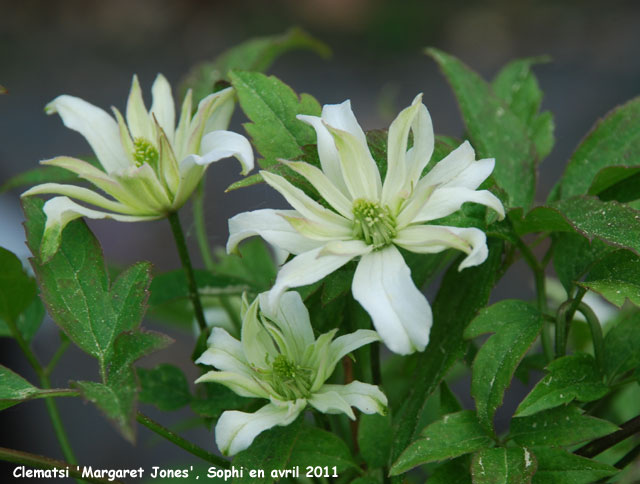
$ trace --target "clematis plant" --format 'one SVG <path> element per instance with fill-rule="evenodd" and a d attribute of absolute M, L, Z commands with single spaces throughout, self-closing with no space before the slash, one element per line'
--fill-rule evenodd
<path fill-rule="evenodd" d="M 152 87 L 153 102 L 150 111 L 146 109 L 138 79 L 134 75 L 124 118 L 117 108 L 113 108 L 115 119 L 103 110 L 77 97 L 61 95 L 45 106 L 48 114 L 58 113 L 66 126 L 82 134 L 90 144 L 102 169 L 80 159 L 64 156 L 42 161 L 44 165 L 54 166 L 70 170 L 113 198 L 108 198 L 94 190 L 73 185 L 54 183 L 43 183 L 32 188 L 21 195 L 51 194 L 62 195 L 51 199 L 43 206 L 47 217 L 41 253 L 44 260 L 49 259 L 58 248 L 62 231 L 69 222 L 79 217 L 96 219 L 109 218 L 126 222 L 151 220 L 165 217 L 179 209 L 193 192 L 210 163 L 232 156 L 238 158 L 244 175 L 253 168 L 253 152 L 248 140 L 241 135 L 226 130 L 234 107 L 234 92 L 232 87 L 209 95 L 200 102 L 196 111 L 192 116 L 192 93 L 188 91 L 183 102 L 177 127 L 175 123 L 175 107 L 170 85 L 164 76 L 159 73 Z M 68 196 L 101 209 L 89 208 L 72 201 Z"/>
<path fill-rule="evenodd" d="M 494 159 L 475 160 L 474 148 L 466 141 L 422 176 L 433 152 L 434 134 L 429 114 L 419 94 L 410 106 L 402 111 L 391 124 L 388 135 L 387 175 L 383 181 L 367 145 L 366 138 L 351 109 L 349 100 L 337 105 L 325 105 L 320 116 L 298 115 L 298 119 L 312 126 L 316 132 L 321 169 L 304 162 L 282 161 L 312 184 L 327 204 L 322 206 L 281 176 L 265 171 L 260 173 L 267 183 L 282 194 L 295 210 L 260 210 L 239 214 L 229 221 L 230 236 L 227 246 L 228 253 L 233 251 L 239 242 L 256 234 L 295 257 L 281 267 L 269 297 L 273 306 L 287 289 L 314 283 L 355 258 L 359 258 L 352 285 L 353 296 L 365 308 L 386 345 L 395 353 L 406 354 L 424 350 L 428 342 L 432 318 L 429 303 L 412 281 L 410 271 L 397 247 L 416 253 L 436 253 L 453 247 L 468 254 L 459 266 L 459 270 L 480 264 L 487 258 L 486 236 L 480 229 L 436 225 L 429 222 L 454 213 L 466 202 L 480 203 L 492 208 L 504 219 L 504 209 L 499 199 L 488 190 L 476 190 L 494 169 Z M 408 150 L 409 133 L 413 133 L 413 146 Z"/>
<path fill-rule="evenodd" d="M 209 347 L 195 362 L 218 368 L 201 376 L 196 382 L 216 382 L 226 386 L 241 396 L 267 399 L 271 401 L 253 414 L 234 410 L 224 412 L 218 421 L 215 431 L 217 445 L 225 455 L 232 455 L 250 446 L 256 436 L 271 427 L 290 425 L 308 405 L 323 413 L 343 413 L 355 420 L 352 406 L 367 414 L 377 413 L 385 414 L 387 399 L 377 386 L 356 381 L 343 385 L 325 383 L 343 357 L 359 347 L 380 340 L 376 332 L 362 329 L 334 339 L 336 328 L 315 338 L 307 310 L 298 292 L 285 292 L 274 311 L 268 301 L 268 293 L 263 293 L 249 305 L 245 297 L 243 301 L 243 318 L 241 342 L 220 327 L 214 328 L 208 341 Z"/>

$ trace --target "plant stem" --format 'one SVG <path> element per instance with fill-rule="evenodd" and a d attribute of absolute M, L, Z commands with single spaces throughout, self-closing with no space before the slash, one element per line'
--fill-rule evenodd
<path fill-rule="evenodd" d="M 589 458 L 595 457 L 596 456 L 640 431 L 640 415 L 632 419 L 621 425 L 621 429 L 611 434 L 607 435 L 585 445 L 574 452 L 577 455 Z"/>
<path fill-rule="evenodd" d="M 214 266 L 214 262 L 209 243 L 206 231 L 206 226 L 204 214 L 205 182 L 205 179 L 203 176 L 193 197 L 192 207 L 197 241 L 202 258 L 207 269 L 212 270 Z"/>
<path fill-rule="evenodd" d="M 136 419 L 137 421 L 154 432 L 173 443 L 184 450 L 200 458 L 221 468 L 227 469 L 230 468 L 230 463 L 222 457 L 215 455 L 188 441 L 140 412 L 137 412 Z"/>
<path fill-rule="evenodd" d="M 69 346 L 70 342 L 68 339 L 63 339 L 60 345 L 46 367 L 43 370 L 44 374 L 48 376 L 50 375 L 64 353 Z"/>
<path fill-rule="evenodd" d="M 11 449 L 0 447 L 0 460 L 37 468 L 42 469 L 60 469 L 64 470 L 68 469 L 70 477 L 97 484 L 122 484 L 122 482 L 113 480 L 86 477 L 82 478 L 82 474 L 69 463 L 62 461 L 39 455 Z"/>
<path fill-rule="evenodd" d="M 199 295 L 194 273 L 181 224 L 177 212 L 171 212 L 168 216 L 183 268 L 186 274 L 190 298 L 193 306 L 195 315 L 201 332 L 205 332 L 207 327 Z"/>
<path fill-rule="evenodd" d="M 544 267 L 542 267 L 529 247 L 521 239 L 517 239 L 516 244 L 520 251 L 524 259 L 534 273 L 534 278 L 536 290 L 538 310 L 544 315 L 547 311 L 547 304 L 546 287 Z M 547 324 L 543 324 L 541 334 L 541 340 L 545 356 L 548 362 L 553 361 L 553 351 L 551 345 L 551 341 Z"/>
<path fill-rule="evenodd" d="M 594 354 L 599 368 L 604 369 L 604 340 L 601 325 L 595 313 L 589 306 L 582 302 L 579 303 L 577 310 L 582 313 L 590 327 L 594 349 Z"/>

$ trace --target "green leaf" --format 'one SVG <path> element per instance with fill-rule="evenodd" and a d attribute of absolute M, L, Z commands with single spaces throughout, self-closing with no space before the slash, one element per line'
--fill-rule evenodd
<path fill-rule="evenodd" d="M 446 415 L 437 421 L 426 427 L 421 433 L 422 437 L 411 444 L 392 465 L 390 472 L 392 476 L 399 475 L 419 465 L 452 458 L 490 446 L 494 442 L 479 423 L 474 411 L 465 410 L 457 413 Z"/>
<path fill-rule="evenodd" d="M 314 38 L 299 28 L 293 28 L 283 34 L 253 38 L 231 48 L 220 55 L 212 62 L 205 62 L 195 65 L 186 76 L 181 85 L 181 91 L 185 92 L 189 88 L 193 90 L 194 102 L 198 102 L 203 98 L 214 91 L 216 83 L 221 80 L 229 80 L 229 70 L 234 69 L 240 69 L 250 71 L 266 71 L 276 59 L 286 52 L 293 50 L 310 50 L 324 58 L 329 58 L 331 51 L 327 45 Z"/>
<path fill-rule="evenodd" d="M 465 330 L 464 337 L 470 339 L 488 333 L 494 333 L 479 350 L 473 363 L 471 393 L 475 400 L 479 420 L 486 429 L 492 430 L 495 411 L 502 403 L 505 390 L 510 384 L 517 366 L 538 336 L 543 324 L 542 316 L 536 308 L 529 304 L 519 300 L 504 300 L 481 311 Z"/>
<path fill-rule="evenodd" d="M 554 360 L 546 367 L 547 375 L 541 380 L 537 384 L 520 404 L 514 415 L 522 417 L 531 415 L 541 411 L 559 406 L 575 400 L 582 402 L 591 402 L 599 399 L 608 393 L 608 388 L 603 382 L 594 358 L 590 355 L 585 353 L 577 353 Z"/>
<path fill-rule="evenodd" d="M 588 191 L 588 195 L 596 195 L 603 200 L 616 200 L 620 202 L 626 202 L 636 200 L 640 197 L 640 166 L 612 166 L 601 169 L 596 175 Z"/>
<path fill-rule="evenodd" d="M 494 94 L 489 84 L 457 59 L 436 49 L 428 49 L 427 52 L 436 60 L 451 86 L 457 98 L 469 137 L 480 158 L 496 158 L 496 164 L 492 175 L 498 185 L 508 194 L 510 207 L 529 207 L 534 200 L 536 176 L 535 170 L 536 156 L 534 145 L 529 137 L 527 127 L 516 114 L 514 114 L 504 101 Z"/>
<path fill-rule="evenodd" d="M 473 478 L 473 484 L 529 484 L 537 468 L 537 462 L 534 455 L 528 448 L 516 447 L 514 448 L 500 448 L 484 449 L 474 454 L 471 466 L 471 471 Z"/>
<path fill-rule="evenodd" d="M 577 456 L 561 449 L 549 447 L 539 447 L 533 449 L 538 463 L 538 469 L 532 480 L 532 484 L 587 484 L 595 482 L 599 479 L 611 476 L 619 472 L 614 467 L 592 460 Z"/>
<path fill-rule="evenodd" d="M 10 321 L 15 323 L 19 315 L 29 306 L 36 294 L 36 286 L 35 281 L 26 274 L 20 261 L 12 252 L 0 247 L 0 266 L 2 269 L 0 273 L 0 318 Z"/>
<path fill-rule="evenodd" d="M 539 57 L 515 60 L 506 65 L 498 74 L 492 83 L 493 92 L 506 103 L 510 109 L 528 128 L 528 134 L 534 143 L 540 160 L 545 158 L 552 149 L 554 142 L 553 131 L 554 127 L 552 114 L 547 112 L 537 115 L 542 99 L 542 94 L 537 81 L 531 70 L 532 65 L 549 61 L 547 57 Z"/>
<path fill-rule="evenodd" d="M 261 167 L 266 169 L 276 164 L 278 158 L 293 160 L 299 159 L 303 155 L 302 146 L 315 143 L 316 137 L 314 129 L 296 118 L 297 114 L 320 115 L 321 107 L 312 96 L 303 93 L 299 99 L 291 88 L 275 77 L 253 72 L 232 71 L 230 75 L 232 83 L 237 92 L 241 107 L 252 123 L 245 123 L 245 128 L 251 137 L 254 145 L 263 157 L 259 162 Z"/>
<path fill-rule="evenodd" d="M 350 291 L 355 269 L 351 264 L 332 273 L 325 278 L 322 288 L 321 300 L 323 305 L 329 304 L 334 300 Z"/>
<path fill-rule="evenodd" d="M 567 446 L 594 439 L 614 432 L 620 428 L 610 422 L 586 415 L 577 407 L 572 405 L 558 407 L 540 412 L 530 416 L 513 418 L 510 425 L 510 430 L 508 438 L 523 446 L 539 446 L 543 445 L 558 446 Z"/>
<path fill-rule="evenodd" d="M 462 337 L 463 330 L 479 309 L 486 304 L 495 282 L 496 274 L 501 263 L 503 245 L 501 241 L 489 239 L 489 256 L 482 265 L 459 272 L 457 268 L 460 259 L 455 260 L 445 274 L 433 306 L 434 324 L 431 329 L 429 347 L 417 357 L 416 367 L 420 369 L 413 384 L 411 392 L 394 416 L 393 442 L 392 446 L 391 461 L 395 461 L 413 439 L 417 432 L 419 420 L 428 398 L 437 388 L 449 369 L 464 355 L 466 345 Z"/>
<path fill-rule="evenodd" d="M 45 314 L 44 306 L 39 297 L 35 296 L 25 310 L 17 317 L 16 325 L 23 339 L 28 343 L 32 340 L 43 321 Z M 14 337 L 7 323 L 0 318 L 0 337 Z"/>
<path fill-rule="evenodd" d="M 640 258 L 632 252 L 624 250 L 620 250 L 608 254 L 592 267 L 584 281 L 579 284 L 586 289 L 590 289 L 600 294 L 610 302 L 618 307 L 622 307 L 627 299 L 633 302 L 636 306 L 640 306 Z"/>
<path fill-rule="evenodd" d="M 635 311 L 624 315 L 620 322 L 606 334 L 604 344 L 604 371 L 609 381 L 613 381 L 614 378 L 625 373 L 633 368 L 640 367 L 640 353 L 637 348 L 640 348 L 640 312 Z"/>
<path fill-rule="evenodd" d="M 571 294 L 575 283 L 581 279 L 588 271 L 590 267 L 613 249 L 609 246 L 597 239 L 590 240 L 578 234 L 566 232 L 554 235 L 553 265 L 558 277 L 568 294 Z"/>
<path fill-rule="evenodd" d="M 455 394 L 452 392 L 444 379 L 440 385 L 440 413 L 444 415 L 461 411 L 463 408 Z"/>
<path fill-rule="evenodd" d="M 374 414 L 370 415 L 364 414 L 359 417 L 358 434 L 358 446 L 363 459 L 367 464 L 368 468 L 384 467 L 388 461 L 391 444 L 391 420 L 389 415 L 385 416 Z"/>
<path fill-rule="evenodd" d="M 470 462 L 469 455 L 464 455 L 455 459 L 445 462 L 437 467 L 429 477 L 427 482 L 430 484 L 472 484 L 472 480 L 469 469 L 470 469 Z"/>
<path fill-rule="evenodd" d="M 225 193 L 238 189 L 256 185 L 264 181 L 260 173 L 256 173 L 245 177 L 233 183 L 226 188 Z"/>
<path fill-rule="evenodd" d="M 596 175 L 604 168 L 615 166 L 632 166 L 637 165 L 640 158 L 640 134 L 637 128 L 640 122 L 640 96 L 615 109 L 609 113 L 600 121 L 596 125 L 583 141 L 572 156 L 563 175 L 561 185 L 561 197 L 565 198 L 588 193 Z"/>
<path fill-rule="evenodd" d="M 103 369 L 111 355 L 116 337 L 122 332 L 138 326 L 144 313 L 150 280 L 150 263 L 138 263 L 126 270 L 110 285 L 100 245 L 82 219 L 71 222 L 63 232 L 60 249 L 48 262 L 42 263 L 35 257 L 31 259 L 41 287 L 42 297 L 54 321 L 79 348 L 98 359 Z M 28 198 L 22 200 L 25 212 L 28 243 L 33 254 L 38 254 L 45 217 L 42 211 L 42 199 Z"/>
<path fill-rule="evenodd" d="M 190 403 L 192 399 L 188 383 L 182 371 L 175 366 L 167 364 L 162 364 L 152 369 L 145 369 L 141 368 L 136 371 L 139 378 L 141 390 L 139 396 L 141 402 L 146 403 L 153 404 L 163 411 L 174 411 Z"/>
<path fill-rule="evenodd" d="M 189 293 L 187 281 L 184 270 L 180 269 L 157 275 L 154 277 L 149 289 L 151 294 L 149 300 L 149 304 L 155 306 L 179 299 L 185 299 L 189 298 Z M 247 283 L 243 280 L 226 275 L 215 275 L 205 270 L 194 270 L 198 291 L 201 296 L 236 295 L 240 295 L 244 291 L 248 289 Z"/>
<path fill-rule="evenodd" d="M 217 262 L 214 271 L 217 275 L 229 277 L 239 280 L 250 286 L 257 293 L 269 290 L 275 280 L 277 269 L 270 252 L 265 243 L 259 238 L 253 238 L 243 243 L 238 250 L 238 254 L 227 254 L 223 251 L 217 252 Z"/>
<path fill-rule="evenodd" d="M 346 444 L 336 436 L 325 431 L 304 424 L 303 419 L 299 418 L 289 426 L 283 427 L 275 427 L 262 433 L 257 437 L 249 448 L 237 454 L 233 460 L 233 465 L 237 468 L 242 466 L 248 469 L 262 469 L 266 473 L 264 478 L 251 477 L 246 469 L 242 478 L 233 480 L 235 484 L 248 483 L 272 483 L 280 478 L 271 476 L 272 471 L 278 472 L 300 466 L 300 475 L 304 475 L 304 467 L 308 465 L 317 466 L 337 466 L 339 471 L 355 465 Z"/>
<path fill-rule="evenodd" d="M 20 402 L 31 398 L 38 393 L 39 389 L 32 385 L 26 380 L 20 376 L 4 366 L 0 365 L 0 410 L 7 408 Z"/>

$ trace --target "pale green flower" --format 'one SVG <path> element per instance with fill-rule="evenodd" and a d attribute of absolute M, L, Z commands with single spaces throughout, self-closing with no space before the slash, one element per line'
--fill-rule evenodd
<path fill-rule="evenodd" d="M 275 311 L 271 311 L 267 304 L 267 294 L 263 293 L 249 306 L 245 299 L 243 305 L 243 321 L 241 342 L 234 338 L 221 328 L 214 328 L 208 342 L 210 346 L 195 363 L 213 365 L 218 370 L 205 373 L 196 382 L 216 382 L 226 386 L 241 396 L 263 398 L 271 401 L 254 413 L 235 411 L 225 411 L 218 421 L 215 430 L 216 444 L 225 455 L 232 455 L 250 446 L 256 436 L 265 430 L 278 425 L 285 426 L 293 422 L 308 404 L 324 413 L 343 413 L 354 419 L 353 406 L 365 413 L 385 413 L 388 399 L 376 386 L 356 381 L 343 385 L 325 383 L 343 357 L 361 346 L 380 340 L 375 330 L 360 330 L 334 339 L 337 329 L 321 335 L 316 339 L 311 326 L 308 312 L 297 291 L 283 294 Z"/>
<path fill-rule="evenodd" d="M 158 75 L 152 87 L 153 106 L 147 112 L 138 80 L 134 75 L 124 117 L 113 107 L 115 119 L 103 110 L 77 97 L 62 94 L 46 106 L 47 114 L 58 113 L 67 127 L 81 133 L 91 146 L 102 168 L 98 168 L 82 160 L 63 155 L 40 163 L 64 168 L 87 180 L 112 198 L 106 197 L 96 191 L 74 185 L 47 183 L 35 186 L 22 195 L 49 194 L 63 195 L 46 201 L 44 208 L 47 218 L 41 252 L 44 260 L 53 255 L 58 247 L 62 231 L 69 221 L 82 216 L 97 219 L 108 218 L 128 222 L 158 219 L 178 210 L 194 191 L 209 163 L 232 156 L 240 160 L 243 175 L 253 168 L 253 153 L 247 138 L 226 130 L 234 107 L 234 92 L 232 87 L 210 95 L 200 102 L 196 111 L 192 117 L 192 94 L 188 92 L 183 103 L 177 127 L 174 101 L 169 83 L 164 76 Z M 97 210 L 80 205 L 66 197 L 68 196 L 103 210 Z"/>
<path fill-rule="evenodd" d="M 299 119 L 315 128 L 321 169 L 304 162 L 283 162 L 310 182 L 327 204 L 321 205 L 282 177 L 265 171 L 260 172 L 266 182 L 281 193 L 295 210 L 259 210 L 240 214 L 229 220 L 230 236 L 226 250 L 233 251 L 241 240 L 258 234 L 276 247 L 296 256 L 280 268 L 269 299 L 275 305 L 280 295 L 289 288 L 312 284 L 354 259 L 359 259 L 352 285 L 352 293 L 372 318 L 373 324 L 387 346 L 396 353 L 404 354 L 424 350 L 428 342 L 432 316 L 428 301 L 412 281 L 410 271 L 397 247 L 416 253 L 436 253 L 453 247 L 468 254 L 459 266 L 459 270 L 483 263 L 488 253 L 485 233 L 478 229 L 435 225 L 430 222 L 454 213 L 466 202 L 480 203 L 492 208 L 503 218 L 504 209 L 499 199 L 487 190 L 476 190 L 494 169 L 494 159 L 476 160 L 473 148 L 466 141 L 433 167 L 426 175 L 422 174 L 433 153 L 434 137 L 430 116 L 419 95 L 391 124 L 388 134 L 387 170 L 384 183 L 368 147 L 365 134 L 355 118 L 348 101 L 341 104 L 324 106 L 321 117 L 298 115 Z M 408 150 L 409 134 L 413 133 L 413 146 Z"/>

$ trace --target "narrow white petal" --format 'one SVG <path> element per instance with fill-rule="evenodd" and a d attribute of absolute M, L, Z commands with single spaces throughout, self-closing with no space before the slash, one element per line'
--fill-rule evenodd
<path fill-rule="evenodd" d="M 332 341 L 329 349 L 330 357 L 326 366 L 325 373 L 325 380 L 329 378 L 333 372 L 336 366 L 344 356 L 361 347 L 374 342 L 382 340 L 376 331 L 361 329 L 352 333 L 341 336 Z"/>
<path fill-rule="evenodd" d="M 413 145 L 407 154 L 409 182 L 415 185 L 419 179 L 423 170 L 430 160 L 433 153 L 435 140 L 432 122 L 429 112 L 424 104 L 420 104 L 419 110 L 412 124 L 413 140 Z"/>
<path fill-rule="evenodd" d="M 200 165 L 205 165 L 226 158 L 233 157 L 237 158 L 242 167 L 241 173 L 245 175 L 254 168 L 254 160 L 253 151 L 249 142 L 243 135 L 228 131 L 219 130 L 210 132 L 203 137 L 201 144 L 201 150 L 202 156 L 196 159 L 196 163 Z"/>
<path fill-rule="evenodd" d="M 247 310 L 246 314 L 244 315 L 241 333 L 241 340 L 245 356 L 248 362 L 255 368 L 267 369 L 269 365 L 279 354 L 271 337 L 260 321 L 258 314 L 259 306 L 259 300 L 257 297 Z"/>
<path fill-rule="evenodd" d="M 284 218 L 299 216 L 298 212 L 291 210 L 281 210 L 263 209 L 254 211 L 241 213 L 229 219 L 229 237 L 226 248 L 228 253 L 234 252 L 241 241 L 252 236 L 259 236 L 276 247 L 292 254 L 300 254 L 316 248 L 322 246 L 324 242 L 320 242 L 305 237 L 296 231 Z"/>
<path fill-rule="evenodd" d="M 335 240 L 325 244 L 320 253 L 320 257 L 327 255 L 348 256 L 354 258 L 368 253 L 372 251 L 373 247 L 360 240 Z"/>
<path fill-rule="evenodd" d="M 70 222 L 78 218 L 83 217 L 94 219 L 100 219 L 109 218 L 119 221 L 128 222 L 152 220 L 160 217 L 158 216 L 139 216 L 125 215 L 103 212 L 84 207 L 64 196 L 49 199 L 44 205 L 43 210 L 47 218 L 44 230 L 42 243 L 40 249 L 42 260 L 46 261 L 52 257 L 58 249 L 61 241 L 62 232 L 65 226 Z"/>
<path fill-rule="evenodd" d="M 488 248 L 486 242 L 486 235 L 482 230 L 475 228 L 466 228 L 450 227 L 450 230 L 459 237 L 464 238 L 469 244 L 471 246 L 471 250 L 468 255 L 461 263 L 458 268 L 459 272 L 463 269 L 481 264 L 485 261 L 488 256 Z"/>
<path fill-rule="evenodd" d="M 173 145 L 175 154 L 178 160 L 183 158 L 189 153 L 186 153 L 186 146 L 191 122 L 192 102 L 192 90 L 188 89 L 183 102 L 177 128 L 176 128 Z"/>
<path fill-rule="evenodd" d="M 289 203 L 292 207 L 305 217 L 311 220 L 324 225 L 333 226 L 338 229 L 341 227 L 351 228 L 351 222 L 338 214 L 324 207 L 310 198 L 301 190 L 293 185 L 281 176 L 265 171 L 261 171 L 260 173 L 267 184 L 277 190 Z"/>
<path fill-rule="evenodd" d="M 294 345 L 296 354 L 295 360 L 300 362 L 307 347 L 312 344 L 315 340 L 312 327 L 311 328 L 309 313 L 299 293 L 294 291 L 290 291 L 283 294 L 277 307 L 273 310 L 268 303 L 268 293 L 264 293 L 260 294 L 260 306 L 264 315 L 271 319 L 275 325 L 279 328 L 288 342 Z"/>
<path fill-rule="evenodd" d="M 214 131 L 221 130 L 227 130 L 229 126 L 231 118 L 233 114 L 235 106 L 235 93 L 234 88 L 230 87 L 221 91 L 220 97 L 205 124 L 204 134 Z"/>
<path fill-rule="evenodd" d="M 194 362 L 197 364 L 203 364 L 213 366 L 217 369 L 223 371 L 228 371 L 240 373 L 251 374 L 243 348 L 242 343 L 231 335 L 225 330 L 218 327 L 214 327 L 208 341 L 209 346 L 205 352 Z"/>
<path fill-rule="evenodd" d="M 371 201 L 378 201 L 382 186 L 379 171 L 372 157 L 367 144 L 366 139 L 363 141 L 349 132 L 340 130 L 328 125 L 329 131 L 333 136 L 339 154 L 342 173 L 345 183 L 353 200 L 362 198 Z"/>
<path fill-rule="evenodd" d="M 268 388 L 262 386 L 253 378 L 241 373 L 228 371 L 209 371 L 198 378 L 194 383 L 202 383 L 204 382 L 217 383 L 225 386 L 240 396 L 251 398 L 269 398 Z"/>
<path fill-rule="evenodd" d="M 154 132 L 154 128 L 152 119 L 147 111 L 143 100 L 142 93 L 138 79 L 134 74 L 126 108 L 126 118 L 129 129 L 133 138 L 143 138 L 152 143 L 155 139 Z"/>
<path fill-rule="evenodd" d="M 152 88 L 152 103 L 151 112 L 165 133 L 169 141 L 173 144 L 175 129 L 175 106 L 170 84 L 162 74 L 158 74 Z"/>
<path fill-rule="evenodd" d="M 121 144 L 119 130 L 117 123 L 107 112 L 77 97 L 63 95 L 56 98 L 46 106 L 45 111 L 49 114 L 59 113 L 65 126 L 82 134 L 88 142 L 104 168 L 109 173 L 128 167 L 129 162 Z"/>
<path fill-rule="evenodd" d="M 416 287 L 411 278 L 410 270 L 394 245 L 384 249 L 367 254 L 359 262 L 354 277 L 352 289 L 354 297 L 364 308 L 372 319 L 374 326 L 389 349 L 395 353 L 406 354 L 424 350 L 428 342 L 432 318 L 431 309 L 425 297 Z"/>
<path fill-rule="evenodd" d="M 446 187 L 444 188 L 437 188 L 431 195 L 412 221 L 413 223 L 435 220 L 449 215 L 459 210 L 464 203 L 469 202 L 478 203 L 489 207 L 495 210 L 502 220 L 505 215 L 504 208 L 500 200 L 490 192 L 486 190 L 477 191 L 466 188 L 457 187 L 453 188 Z"/>
<path fill-rule="evenodd" d="M 353 219 L 352 206 L 352 201 L 348 199 L 340 189 L 321 170 L 314 166 L 304 162 L 286 162 L 287 166 L 303 176 L 317 189 L 319 194 L 337 211 L 347 219 Z"/>
<path fill-rule="evenodd" d="M 495 165 L 495 159 L 482 159 L 472 163 L 454 178 L 441 186 L 446 187 L 462 187 L 474 190 L 478 188 L 492 173 Z"/>
<path fill-rule="evenodd" d="M 315 282 L 343 266 L 353 258 L 351 255 L 342 256 L 334 255 L 329 255 L 319 256 L 323 247 L 320 247 L 303 253 L 297 256 L 283 266 L 278 273 L 275 284 L 269 294 L 269 304 L 274 308 L 282 294 L 290 288 L 304 286 Z"/>
<path fill-rule="evenodd" d="M 112 174 L 112 177 L 131 194 L 135 194 L 139 198 L 156 213 L 163 216 L 169 211 L 172 206 L 172 201 L 164 186 L 151 166 L 145 163 L 139 167 L 132 166 L 118 173 Z"/>
<path fill-rule="evenodd" d="M 453 180 L 472 164 L 475 160 L 475 153 L 469 142 L 467 140 L 450 153 L 433 167 L 420 182 L 438 186 L 443 185 Z"/>
<path fill-rule="evenodd" d="M 341 191 L 344 196 L 349 197 L 349 193 L 343 178 L 338 152 L 333 139 L 327 128 L 323 123 L 322 118 L 316 116 L 302 115 L 297 115 L 298 119 L 310 125 L 315 129 L 317 137 L 317 144 L 318 154 L 323 172 L 332 183 Z"/>
<path fill-rule="evenodd" d="M 336 414 L 343 413 L 347 415 L 350 419 L 355 420 L 355 415 L 349 403 L 337 392 L 333 389 L 325 387 L 328 385 L 324 385 L 307 400 L 309 404 L 321 412 L 327 414 Z M 338 387 L 341 385 L 333 385 L 333 387 Z"/>
<path fill-rule="evenodd" d="M 330 105 L 324 105 L 321 114 L 322 120 L 332 127 L 349 133 L 355 137 L 361 144 L 367 145 L 366 136 L 359 124 L 351 108 L 350 100 L 347 100 L 340 104 Z"/>
<path fill-rule="evenodd" d="M 386 396 L 380 390 L 377 386 L 358 381 L 354 381 L 346 385 L 324 385 L 321 390 L 333 391 L 341 396 L 349 405 L 357 408 L 362 412 L 366 414 L 378 413 L 384 415 L 386 411 L 388 403 Z"/>
<path fill-rule="evenodd" d="M 307 402 L 302 399 L 291 403 L 287 406 L 279 407 L 270 403 L 253 413 L 248 413 L 237 411 L 225 411 L 216 424 L 215 433 L 216 444 L 224 455 L 233 455 L 249 447 L 255 438 L 262 432 L 276 426 L 285 426 L 291 424 L 305 408 Z"/>
<path fill-rule="evenodd" d="M 200 153 L 201 143 L 203 136 L 209 130 L 226 129 L 231 114 L 229 107 L 233 108 L 234 88 L 228 88 L 221 91 L 211 94 L 203 99 L 199 104 L 196 112 L 189 125 L 186 142 L 184 146 L 185 151 L 176 155 L 180 158 L 193 153 Z"/>
<path fill-rule="evenodd" d="M 305 237 L 313 240 L 325 242 L 329 241 L 333 241 L 337 239 L 344 240 L 352 238 L 352 229 L 348 227 L 331 225 L 315 221 L 302 217 L 298 213 L 298 216 L 292 217 L 288 216 L 284 216 L 288 223 L 299 233 Z"/>

